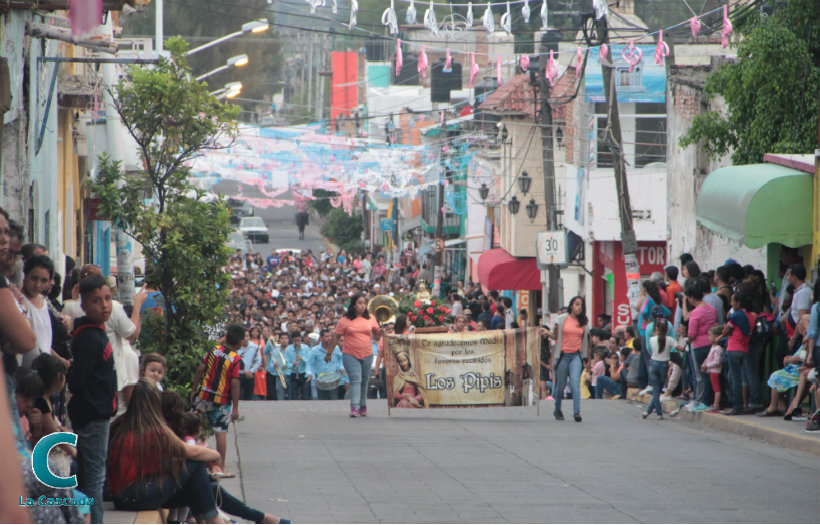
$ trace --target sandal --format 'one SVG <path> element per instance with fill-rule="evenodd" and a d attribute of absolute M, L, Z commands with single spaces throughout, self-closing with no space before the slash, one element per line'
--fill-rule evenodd
<path fill-rule="evenodd" d="M 232 473 L 222 472 L 210 472 L 209 475 L 210 476 L 212 480 L 217 481 L 215 480 L 226 479 L 234 478 L 237 476 L 236 475 Z"/>

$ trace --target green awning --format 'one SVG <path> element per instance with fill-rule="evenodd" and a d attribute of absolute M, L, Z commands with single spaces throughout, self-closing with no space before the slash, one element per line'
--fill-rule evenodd
<path fill-rule="evenodd" d="M 797 247 L 812 243 L 812 206 L 813 182 L 811 174 L 774 164 L 763 163 L 720 168 L 707 176 L 698 195 L 696 205 L 696 219 L 705 227 L 714 232 L 742 243 L 750 248 L 758 248 L 774 242 L 793 247 Z"/>

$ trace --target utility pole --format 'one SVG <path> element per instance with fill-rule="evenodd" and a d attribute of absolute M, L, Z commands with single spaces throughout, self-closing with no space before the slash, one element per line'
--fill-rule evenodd
<path fill-rule="evenodd" d="M 438 190 L 437 218 L 434 245 L 435 248 L 433 276 L 433 296 L 438 297 L 440 294 L 441 275 L 443 270 L 443 246 L 438 245 L 439 239 L 443 239 L 444 205 L 444 193 L 445 189 L 444 182 L 445 168 L 444 170 L 445 152 L 447 149 L 447 117 L 446 112 L 442 109 L 442 144 L 440 154 L 440 166 Z"/>
<path fill-rule="evenodd" d="M 629 304 L 635 307 L 640 288 L 640 272 L 636 256 L 637 248 L 637 243 L 633 225 L 633 219 L 626 173 L 616 88 L 614 82 L 612 54 L 611 49 L 605 59 L 601 61 L 604 88 L 607 107 L 607 131 L 605 139 L 609 144 L 612 154 L 615 173 L 616 188 L 618 200 L 621 231 L 621 241 L 627 279 Z M 608 44 L 608 27 L 607 16 L 606 12 L 596 22 L 599 38 L 602 45 Z"/>
<path fill-rule="evenodd" d="M 543 39 L 540 46 L 540 71 L 539 75 L 540 99 L 540 116 L 539 121 L 541 134 L 542 152 L 542 167 L 545 197 L 546 213 L 546 231 L 557 231 L 555 191 L 554 152 L 553 127 L 551 105 L 549 99 L 551 93 L 550 84 L 545 75 L 550 46 Z M 547 270 L 548 275 L 547 292 L 547 311 L 551 313 L 557 313 L 560 308 L 559 299 L 559 285 L 560 275 L 558 265 L 550 264 Z"/>
<path fill-rule="evenodd" d="M 307 73 L 308 75 L 308 83 L 307 92 L 308 96 L 307 103 L 307 112 L 310 113 L 312 108 L 313 86 L 314 64 L 314 43 L 315 37 L 312 37 L 309 46 L 308 69 Z"/>

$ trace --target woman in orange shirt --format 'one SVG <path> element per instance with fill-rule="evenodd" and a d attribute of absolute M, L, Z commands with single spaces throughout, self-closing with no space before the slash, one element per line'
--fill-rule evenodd
<path fill-rule="evenodd" d="M 383 333 L 376 320 L 367 312 L 367 300 L 364 295 L 358 294 L 351 298 L 347 312 L 339 321 L 335 330 L 334 346 L 338 344 L 339 337 L 344 336 L 342 351 L 343 364 L 350 383 L 349 387 L 351 404 L 350 417 L 364 417 L 368 414 L 366 405 L 368 384 L 373 358 L 373 343 L 382 337 Z"/>
<path fill-rule="evenodd" d="M 579 423 L 582 419 L 580 412 L 580 402 L 581 398 L 580 379 L 583 365 L 582 358 L 587 357 L 589 345 L 589 332 L 588 319 L 586 315 L 584 297 L 576 296 L 571 299 L 568 308 L 568 313 L 560 315 L 553 331 L 546 330 L 546 335 L 556 341 L 558 359 L 554 366 L 555 374 L 555 385 L 554 392 L 555 402 L 554 417 L 558 420 L 565 419 L 560 407 L 568 377 L 573 400 L 574 420 Z"/>

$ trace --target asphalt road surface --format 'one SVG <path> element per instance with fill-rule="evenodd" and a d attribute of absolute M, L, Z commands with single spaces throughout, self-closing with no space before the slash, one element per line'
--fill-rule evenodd
<path fill-rule="evenodd" d="M 736 435 L 700 429 L 676 418 L 641 420 L 641 408 L 624 401 L 583 401 L 583 422 L 553 420 L 550 402 L 542 402 L 540 418 L 533 407 L 419 410 L 395 409 L 388 418 L 385 400 L 370 401 L 368 418 L 349 419 L 347 401 L 242 402 L 239 409 L 244 418 L 229 431 L 228 467 L 239 476 L 223 483 L 250 505 L 301 523 L 487 523 L 492 522 L 649 523 L 774 522 L 818 523 L 820 500 L 817 496 L 820 465 L 816 456 L 783 449 Z"/>
<path fill-rule="evenodd" d="M 286 206 L 281 208 L 254 208 L 255 215 L 263 218 L 269 231 L 269 242 L 264 244 L 258 243 L 253 243 L 253 250 L 261 253 L 263 258 L 268 256 L 273 248 L 278 249 L 311 249 L 316 256 L 326 247 L 315 220 L 315 214 L 311 214 L 311 223 L 305 228 L 305 240 L 299 240 L 298 231 L 294 218 L 296 211 L 295 207 Z M 214 187 L 213 191 L 229 196 L 236 195 L 240 193 L 248 197 L 264 198 L 264 196 L 257 188 L 243 185 L 240 189 L 237 184 L 231 181 L 224 181 Z M 292 195 L 289 191 L 278 197 L 282 199 L 292 199 Z"/>

